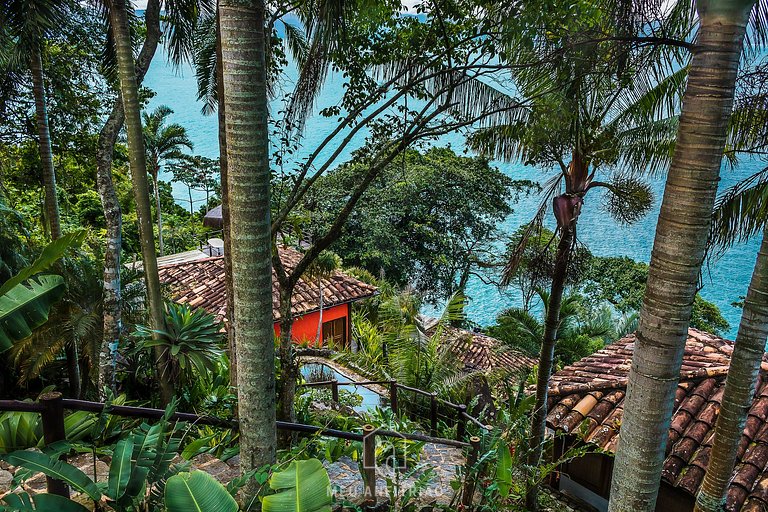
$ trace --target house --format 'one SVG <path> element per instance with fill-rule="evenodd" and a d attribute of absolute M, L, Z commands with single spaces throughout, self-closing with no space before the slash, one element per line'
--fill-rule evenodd
<path fill-rule="evenodd" d="M 315 344 L 320 318 L 320 289 L 323 294 L 321 341 L 332 339 L 336 347 L 351 347 L 351 303 L 374 296 L 377 292 L 377 288 L 337 270 L 330 277 L 312 281 L 300 279 L 295 287 L 292 302 L 292 311 L 294 318 L 291 337 L 298 343 Z M 208 257 L 201 252 L 199 257 L 169 263 L 159 262 L 160 282 L 167 286 L 171 297 L 175 302 L 200 307 L 226 321 L 226 292 L 223 257 Z M 289 248 L 279 248 L 280 256 L 287 270 L 293 269 L 301 257 L 301 253 Z M 273 274 L 273 317 L 276 335 L 280 333 L 279 293 L 276 279 Z"/>
<path fill-rule="evenodd" d="M 630 335 L 555 373 L 550 384 L 548 428 L 566 434 L 556 442 L 556 455 L 562 454 L 567 447 L 578 442 L 591 443 L 606 453 L 592 453 L 562 465 L 558 485 L 562 492 L 578 498 L 601 511 L 606 511 L 615 451 L 619 441 L 625 394 L 636 335 Z M 705 474 L 734 342 L 690 328 L 685 350 L 679 384 L 675 395 L 674 410 L 669 431 L 661 484 L 656 511 L 693 511 L 696 494 Z M 768 510 L 768 361 L 765 357 L 740 443 L 737 462 L 728 491 L 725 511 L 753 512 Z"/>

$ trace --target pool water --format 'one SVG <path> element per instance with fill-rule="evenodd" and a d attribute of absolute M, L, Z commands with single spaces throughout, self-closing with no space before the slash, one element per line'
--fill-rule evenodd
<path fill-rule="evenodd" d="M 339 386 L 340 393 L 344 390 L 356 394 L 362 398 L 362 402 L 357 406 L 353 408 L 357 413 L 368 412 L 384 405 L 386 399 L 377 393 L 364 386 Z M 301 374 L 309 383 L 313 380 L 317 381 L 319 379 L 311 379 L 311 376 L 323 375 L 322 380 L 328 380 L 335 379 L 342 383 L 353 380 L 324 363 L 308 363 L 301 366 Z"/>

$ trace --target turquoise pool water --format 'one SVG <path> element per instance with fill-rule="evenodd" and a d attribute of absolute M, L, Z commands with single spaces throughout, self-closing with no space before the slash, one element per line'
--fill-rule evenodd
<path fill-rule="evenodd" d="M 352 392 L 363 398 L 361 404 L 353 408 L 357 412 L 368 412 L 384 404 L 385 399 L 381 396 L 365 386 L 339 386 L 340 393 L 344 390 Z M 323 375 L 329 375 L 332 379 L 334 378 L 341 383 L 350 382 L 350 378 L 344 375 L 328 365 L 321 363 L 307 363 L 301 366 L 301 374 L 306 380 L 313 374 L 317 374 L 322 372 Z"/>

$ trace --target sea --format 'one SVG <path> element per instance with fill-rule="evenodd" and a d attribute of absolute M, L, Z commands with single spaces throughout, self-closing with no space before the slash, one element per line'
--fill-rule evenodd
<path fill-rule="evenodd" d="M 214 158 L 219 156 L 216 115 L 206 116 L 201 113 L 202 104 L 197 99 L 197 86 L 193 69 L 188 64 L 176 68 L 168 62 L 161 47 L 145 78 L 144 85 L 156 92 L 147 105 L 148 110 L 164 104 L 174 110 L 169 120 L 184 125 L 194 145 L 193 154 Z M 579 222 L 578 240 L 594 254 L 602 256 L 626 256 L 639 261 L 649 262 L 665 181 L 663 175 L 648 178 L 655 195 L 653 208 L 643 219 L 629 226 L 615 222 L 601 209 L 602 199 L 599 192 L 588 196 Z M 760 241 L 754 239 L 734 246 L 718 259 L 706 263 L 702 272 L 702 296 L 717 305 L 732 327 L 725 335 L 734 340 L 742 309 L 731 305 L 746 294 Z M 521 305 L 514 289 L 504 290 L 474 278 L 466 288 L 470 300 L 467 310 L 468 318 L 482 326 L 493 324 L 498 313 L 507 308 Z M 512 233 L 521 225 L 531 220 L 541 201 L 537 194 L 519 196 L 512 204 L 514 211 L 499 227 L 504 233 Z M 336 119 L 313 115 L 307 121 L 298 157 L 308 154 L 335 126 Z M 766 165 L 757 160 L 744 160 L 734 167 L 724 164 L 719 189 L 723 191 Z M 513 179 L 526 179 L 543 182 L 551 172 L 521 164 L 495 161 L 494 165 Z M 343 77 L 332 73 L 326 81 L 316 104 L 316 110 L 338 104 L 343 93 Z M 462 134 L 449 134 L 434 142 L 438 146 L 451 146 L 458 154 L 466 150 Z M 278 97 L 290 90 L 296 79 L 296 70 L 290 65 L 280 83 Z M 338 164 L 348 161 L 352 151 L 364 144 L 365 134 L 359 134 L 337 159 Z M 188 207 L 187 190 L 183 185 L 174 182 L 174 194 L 180 204 Z M 281 109 L 282 101 L 276 98 L 270 107 L 274 113 Z M 161 179 L 170 180 L 170 175 L 164 174 Z M 550 228 L 554 222 L 549 211 Z M 194 199 L 203 199 L 199 193 Z"/>

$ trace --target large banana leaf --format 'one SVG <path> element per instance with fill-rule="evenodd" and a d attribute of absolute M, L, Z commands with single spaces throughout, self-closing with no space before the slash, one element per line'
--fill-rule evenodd
<path fill-rule="evenodd" d="M 224 487 L 210 475 L 202 471 L 197 471 L 190 473 L 181 473 L 168 479 L 165 489 L 165 504 L 168 512 L 235 512 L 239 510 L 237 503 Z"/>
<path fill-rule="evenodd" d="M 49 477 L 57 479 L 65 482 L 74 490 L 85 494 L 95 501 L 99 501 L 102 496 L 97 486 L 90 478 L 77 468 L 64 462 L 45 454 L 32 451 L 17 451 L 7 455 L 0 456 L 0 460 L 3 460 L 13 466 L 18 466 L 36 472 L 40 472 Z"/>
<path fill-rule="evenodd" d="M 30 265 L 22 269 L 14 276 L 0 286 L 0 296 L 4 295 L 13 288 L 34 276 L 47 270 L 71 248 L 80 246 L 86 235 L 86 230 L 81 230 L 74 232 L 68 233 L 47 245 L 35 261 Z"/>
<path fill-rule="evenodd" d="M 274 490 L 281 491 L 276 494 L 267 496 L 263 500 L 263 512 L 330 512 L 332 500 L 330 481 L 327 472 L 318 459 L 310 459 L 292 462 L 286 470 L 273 474 L 270 480 L 270 487 Z"/>
<path fill-rule="evenodd" d="M 32 330 L 46 322 L 51 305 L 63 295 L 65 287 L 63 277 L 54 275 L 46 275 L 33 278 L 16 285 L 5 293 L 0 296 L 0 353 L 10 348 L 14 342 L 26 338 L 32 334 Z"/>
<path fill-rule="evenodd" d="M 21 493 L 17 494 L 9 494 L 3 497 L 3 501 L 6 505 L 0 504 L 0 511 L 19 512 L 29 512 L 33 511 L 42 512 L 87 512 L 88 510 L 85 506 L 70 500 L 62 496 L 50 494 L 39 494 L 32 496 L 26 493 Z"/>
<path fill-rule="evenodd" d="M 124 493 L 131 477 L 132 463 L 131 459 L 133 451 L 134 445 L 133 437 L 128 436 L 118 442 L 114 450 L 112 460 L 110 465 L 107 492 L 108 496 L 114 500 L 120 499 Z"/>

